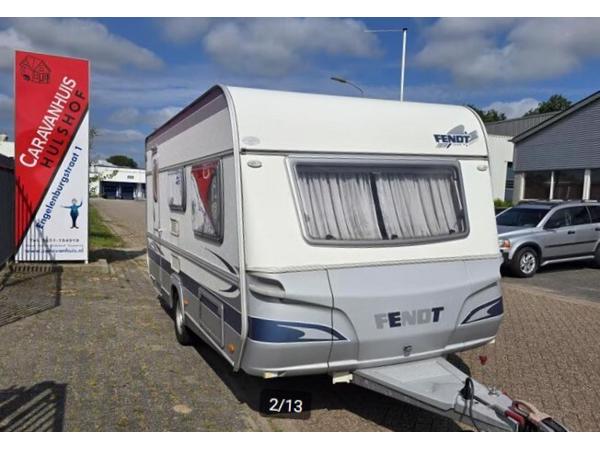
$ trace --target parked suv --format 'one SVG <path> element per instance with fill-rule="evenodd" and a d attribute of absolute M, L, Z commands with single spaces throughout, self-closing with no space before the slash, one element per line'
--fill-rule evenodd
<path fill-rule="evenodd" d="M 586 260 L 593 260 L 596 266 L 600 266 L 600 203 L 587 201 L 571 201 L 563 202 L 542 201 L 538 202 L 523 202 L 498 214 L 496 218 L 500 250 L 505 264 L 513 275 L 520 277 L 532 277 L 540 266 L 558 262 Z"/>

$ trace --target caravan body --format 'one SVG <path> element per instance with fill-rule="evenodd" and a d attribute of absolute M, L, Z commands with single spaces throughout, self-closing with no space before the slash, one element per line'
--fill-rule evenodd
<path fill-rule="evenodd" d="M 199 335 L 238 370 L 264 377 L 353 371 L 431 358 L 486 344 L 495 338 L 503 313 L 499 276 L 499 260 L 485 130 L 476 114 L 464 107 L 224 87 L 214 87 L 147 138 L 146 145 L 148 202 L 147 207 L 149 270 L 156 287 L 171 306 L 180 298 L 185 325 Z"/>

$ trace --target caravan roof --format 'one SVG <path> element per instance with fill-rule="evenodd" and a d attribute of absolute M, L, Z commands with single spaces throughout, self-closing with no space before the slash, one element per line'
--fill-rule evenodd
<path fill-rule="evenodd" d="M 466 156 L 487 156 L 487 151 L 485 130 L 478 116 L 468 107 L 315 94 L 221 86 L 215 86 L 148 137 L 147 142 L 156 141 L 161 134 L 179 122 L 183 122 L 200 107 L 211 104 L 212 109 L 229 107 L 233 112 L 238 131 L 239 147 L 243 149 L 279 152 L 328 152 Z"/>
<path fill-rule="evenodd" d="M 439 154 L 434 135 L 450 135 L 477 132 L 477 137 L 468 145 L 449 145 L 440 141 L 439 146 L 445 148 L 444 155 L 487 155 L 482 125 L 475 113 L 466 107 L 350 97 L 230 87 L 226 87 L 236 115 L 241 148 L 275 151 L 314 151 L 375 153 L 388 154 L 394 153 Z"/>

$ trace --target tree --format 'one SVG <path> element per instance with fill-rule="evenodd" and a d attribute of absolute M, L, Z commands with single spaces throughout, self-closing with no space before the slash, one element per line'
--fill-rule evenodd
<path fill-rule="evenodd" d="M 475 111 L 481 118 L 485 122 L 493 122 L 506 120 L 506 115 L 494 109 L 492 109 L 485 111 L 473 105 L 466 105 Z"/>
<path fill-rule="evenodd" d="M 532 109 L 525 113 L 524 117 L 536 114 L 541 114 L 545 113 L 562 111 L 568 109 L 572 104 L 572 102 L 563 96 L 558 94 L 553 95 L 547 100 L 539 103 L 537 108 Z"/>
<path fill-rule="evenodd" d="M 136 162 L 131 158 L 127 156 L 123 155 L 114 155 L 108 158 L 107 157 L 107 161 L 111 163 L 117 165 L 115 166 L 126 167 L 136 168 L 138 167 Z"/>

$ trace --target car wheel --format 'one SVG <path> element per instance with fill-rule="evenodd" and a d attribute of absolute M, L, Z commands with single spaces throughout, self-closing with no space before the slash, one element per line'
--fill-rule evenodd
<path fill-rule="evenodd" d="M 537 271 L 539 267 L 539 257 L 536 251 L 528 246 L 517 251 L 510 262 L 511 271 L 515 276 L 523 278 L 532 277 Z"/>
<path fill-rule="evenodd" d="M 175 312 L 174 310 L 175 321 L 174 319 L 175 327 L 175 332 L 177 341 L 182 345 L 190 345 L 192 341 L 192 337 L 190 332 L 185 323 L 183 299 L 174 291 L 174 296 L 173 300 Z"/>

